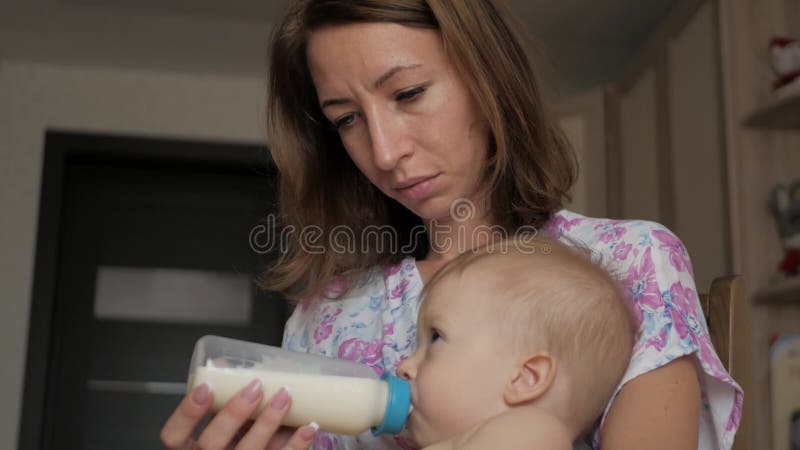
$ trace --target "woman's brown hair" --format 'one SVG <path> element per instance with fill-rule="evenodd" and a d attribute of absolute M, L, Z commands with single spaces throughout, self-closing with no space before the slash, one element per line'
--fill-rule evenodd
<path fill-rule="evenodd" d="M 421 231 L 422 220 L 373 186 L 349 158 L 337 134 L 322 114 L 307 64 L 305 48 L 311 31 L 327 26 L 361 22 L 385 22 L 439 30 L 445 53 L 473 95 L 491 129 L 483 187 L 487 191 L 494 222 L 511 235 L 521 226 L 541 227 L 561 206 L 577 176 L 577 163 L 572 149 L 544 106 L 541 89 L 526 49 L 527 39 L 505 4 L 499 0 L 299 0 L 293 3 L 274 33 L 271 44 L 267 122 L 268 147 L 279 173 L 279 223 L 292 227 L 292 233 L 287 233 L 286 251 L 261 279 L 262 288 L 283 291 L 291 298 L 300 299 L 319 292 L 331 277 L 360 272 L 372 266 L 395 263 L 407 256 L 423 258 L 428 250 L 428 239 Z M 332 233 L 344 226 L 355 239 L 355 251 L 333 251 Z M 362 246 L 362 236 L 386 237 L 385 230 L 391 230 L 392 238 Z"/>

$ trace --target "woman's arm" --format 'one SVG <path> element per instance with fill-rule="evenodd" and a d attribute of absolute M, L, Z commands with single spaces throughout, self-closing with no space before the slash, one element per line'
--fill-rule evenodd
<path fill-rule="evenodd" d="M 688 355 L 680 358 L 631 380 L 622 388 L 609 411 L 601 433 L 602 450 L 628 450 L 637 449 L 660 450 L 696 450 L 698 446 L 699 420 L 701 404 L 699 383 L 692 355 Z"/>

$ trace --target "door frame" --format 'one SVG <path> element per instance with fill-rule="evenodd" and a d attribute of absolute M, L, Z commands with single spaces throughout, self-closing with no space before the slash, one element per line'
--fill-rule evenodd
<path fill-rule="evenodd" d="M 47 431 L 52 429 L 53 416 L 48 413 L 48 403 L 53 397 L 53 377 L 49 363 L 58 350 L 52 330 L 58 288 L 57 283 L 62 242 L 63 193 L 65 186 L 65 173 L 73 161 L 91 159 L 128 163 L 135 162 L 163 166 L 213 166 L 249 170 L 262 174 L 268 179 L 274 178 L 276 171 L 265 146 L 225 142 L 196 141 L 162 138 L 118 135 L 102 135 L 55 130 L 46 132 L 42 173 L 31 307 L 29 320 L 23 395 L 18 444 L 18 449 L 41 449 Z"/>

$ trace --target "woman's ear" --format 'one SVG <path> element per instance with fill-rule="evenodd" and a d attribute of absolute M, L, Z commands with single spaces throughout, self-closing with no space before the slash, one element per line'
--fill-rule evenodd
<path fill-rule="evenodd" d="M 504 400 L 508 405 L 513 406 L 536 400 L 546 393 L 553 383 L 556 373 L 556 362 L 550 354 L 546 353 L 538 353 L 524 360 L 520 366 L 518 366 L 512 374 L 504 390 Z"/>

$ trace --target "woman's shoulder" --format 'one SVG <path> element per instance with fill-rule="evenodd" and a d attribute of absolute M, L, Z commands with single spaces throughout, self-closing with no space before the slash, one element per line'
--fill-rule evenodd
<path fill-rule="evenodd" d="M 665 262 L 665 267 L 660 267 L 660 272 L 665 275 L 673 270 L 678 273 L 686 272 L 691 278 L 692 270 L 687 249 L 678 237 L 664 225 L 650 220 L 626 220 L 588 217 L 566 210 L 561 210 L 546 224 L 542 231 L 545 236 L 559 240 L 570 246 L 581 247 L 591 253 L 593 257 L 616 271 L 625 270 L 636 261 L 641 261 L 648 265 L 661 266 L 660 262 Z"/>
<path fill-rule="evenodd" d="M 702 442 L 711 443 L 700 448 L 729 448 L 739 417 L 742 398 L 741 390 L 724 369 L 711 343 L 694 283 L 691 263 L 686 248 L 677 236 L 665 226 L 656 222 L 644 220 L 622 220 L 586 217 L 563 209 L 556 214 L 543 229 L 547 236 L 590 251 L 620 284 L 637 327 L 637 337 L 629 367 L 618 389 L 634 378 L 657 369 L 685 355 L 692 355 L 696 359 L 703 391 L 704 417 L 700 432 Z M 712 391 L 705 388 L 712 385 L 719 386 Z"/>
<path fill-rule="evenodd" d="M 603 243 L 608 243 L 623 238 L 642 237 L 654 234 L 658 236 L 676 236 L 667 227 L 657 222 L 648 220 L 614 219 L 589 217 L 568 210 L 562 209 L 554 214 L 541 231 L 547 236 L 558 239 L 563 238 L 579 239 L 586 241 L 597 241 Z"/>

